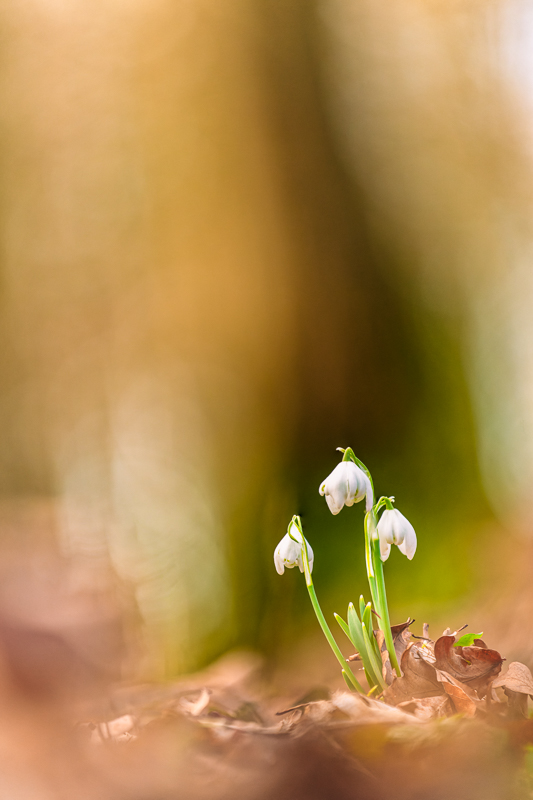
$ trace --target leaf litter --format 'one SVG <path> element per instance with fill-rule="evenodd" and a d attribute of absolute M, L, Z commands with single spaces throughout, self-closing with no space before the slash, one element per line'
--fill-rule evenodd
<path fill-rule="evenodd" d="M 392 628 L 394 645 L 401 665 L 401 678 L 393 674 L 380 630 L 374 632 L 381 651 L 386 690 L 368 697 L 357 692 L 313 690 L 298 702 L 275 708 L 279 701 L 250 690 L 250 673 L 243 669 L 236 680 L 231 680 L 231 669 L 222 680 L 214 678 L 216 672 L 196 675 L 193 681 L 178 682 L 165 688 L 133 687 L 122 691 L 112 704 L 121 713 L 114 719 L 94 723 L 88 745 L 135 747 L 146 758 L 154 737 L 160 747 L 172 731 L 187 730 L 183 769 L 188 776 L 188 797 L 223 798 L 233 793 L 253 800 L 281 796 L 293 800 L 333 796 L 349 800 L 367 797 L 406 800 L 415 796 L 494 800 L 522 798 L 528 753 L 533 750 L 533 721 L 528 718 L 528 699 L 533 696 L 533 677 L 527 665 L 512 661 L 503 673 L 504 658 L 478 637 L 461 646 L 455 639 L 460 632 L 447 630 L 433 641 L 426 625 L 420 638 L 411 636 L 411 620 Z"/>

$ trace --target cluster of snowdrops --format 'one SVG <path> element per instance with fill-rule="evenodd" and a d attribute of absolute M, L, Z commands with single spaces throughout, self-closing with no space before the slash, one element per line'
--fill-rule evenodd
<path fill-rule="evenodd" d="M 382 633 L 392 666 L 398 676 L 401 674 L 393 642 L 384 581 L 383 564 L 389 556 L 393 544 L 411 560 L 416 552 L 417 540 L 413 525 L 394 507 L 395 497 L 381 497 L 376 503 L 372 477 L 368 469 L 355 455 L 351 448 L 339 449 L 343 454 L 342 460 L 320 486 L 320 494 L 325 497 L 330 511 L 336 515 L 346 506 L 365 500 L 364 532 L 365 536 L 365 559 L 371 598 L 367 604 L 361 595 L 358 610 L 350 602 L 346 620 L 335 614 L 335 619 L 358 652 L 362 662 L 366 678 L 372 692 L 386 687 L 382 673 L 382 661 L 379 646 L 373 630 L 373 615 Z M 311 601 L 321 627 L 341 667 L 343 676 L 351 690 L 364 691 L 341 652 L 323 614 L 317 599 L 312 578 L 314 556 L 312 548 L 304 536 L 300 517 L 294 516 L 289 524 L 287 533 L 275 548 L 274 559 L 277 572 L 282 575 L 286 567 L 291 568 L 298 566 L 304 574 Z"/>

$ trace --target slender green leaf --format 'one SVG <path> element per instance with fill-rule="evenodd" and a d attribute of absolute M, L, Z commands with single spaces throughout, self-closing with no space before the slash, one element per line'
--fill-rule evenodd
<path fill-rule="evenodd" d="M 377 657 L 372 646 L 365 623 L 363 621 L 362 626 L 363 636 L 365 640 L 366 648 L 372 668 L 372 671 L 376 678 L 375 683 L 378 683 L 384 690 L 387 686 L 382 676 L 382 666 Z"/>
<path fill-rule="evenodd" d="M 355 691 L 355 689 L 348 675 L 347 671 L 343 669 L 342 672 L 343 677 L 350 691 Z"/>
<path fill-rule="evenodd" d="M 347 616 L 350 635 L 352 641 L 359 652 L 364 655 L 365 644 L 362 632 L 361 623 L 354 608 L 353 603 L 350 603 Z"/>
<path fill-rule="evenodd" d="M 372 688 L 376 688 L 376 686 L 379 686 L 374 679 L 373 675 L 373 671 L 372 674 L 368 672 L 366 668 L 364 670 L 365 676 L 369 686 L 370 690 L 372 690 Z"/>
<path fill-rule="evenodd" d="M 365 624 L 367 631 L 373 630 L 373 626 L 371 612 L 372 607 L 370 601 L 366 606 L 362 615 L 361 622 Z"/>
<path fill-rule="evenodd" d="M 365 624 L 368 634 L 372 648 L 379 661 L 382 660 L 379 651 L 376 639 L 373 633 L 373 626 L 372 609 L 370 601 L 366 606 L 362 621 Z"/>
<path fill-rule="evenodd" d="M 359 604 L 360 618 L 362 619 L 364 614 L 365 606 L 366 606 L 363 595 L 361 595 L 359 599 Z"/>
<path fill-rule="evenodd" d="M 351 639 L 354 643 L 362 659 L 365 672 L 370 678 L 369 684 L 377 684 L 378 680 L 372 665 L 369 654 L 367 651 L 367 645 L 364 638 L 362 626 L 354 607 L 353 603 L 350 603 L 348 610 L 348 623 Z"/>
<path fill-rule="evenodd" d="M 356 649 L 359 649 L 356 643 L 352 637 L 348 626 L 346 622 L 338 614 L 334 613 L 334 616 L 337 622 L 349 640 Z"/>
<path fill-rule="evenodd" d="M 351 691 L 357 691 L 361 693 L 364 693 L 362 688 L 351 672 L 351 671 L 346 669 L 342 669 L 342 674 L 346 683 Z"/>

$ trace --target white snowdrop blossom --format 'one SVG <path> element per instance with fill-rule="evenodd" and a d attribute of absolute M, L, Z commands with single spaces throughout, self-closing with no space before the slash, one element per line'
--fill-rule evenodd
<path fill-rule="evenodd" d="M 380 543 L 381 560 L 386 561 L 389 556 L 392 544 L 397 545 L 400 551 L 411 560 L 415 553 L 417 545 L 417 539 L 416 534 L 412 525 L 401 512 L 396 509 L 386 509 L 383 512 L 377 526 Z"/>
<path fill-rule="evenodd" d="M 335 515 L 341 511 L 344 505 L 350 506 L 366 497 L 366 511 L 370 511 L 373 505 L 373 493 L 369 479 L 363 470 L 351 461 L 341 461 L 320 486 L 319 491 L 321 495 L 326 497 L 326 501 L 331 512 Z"/>
<path fill-rule="evenodd" d="M 288 532 L 279 543 L 274 552 L 274 564 L 279 575 L 283 574 L 286 567 L 291 568 L 298 566 L 301 572 L 304 572 L 304 566 L 302 552 L 302 546 L 303 542 L 302 535 L 296 525 L 292 523 L 289 528 L 291 536 Z M 312 572 L 314 556 L 311 546 L 306 540 L 308 559 L 310 572 Z"/>

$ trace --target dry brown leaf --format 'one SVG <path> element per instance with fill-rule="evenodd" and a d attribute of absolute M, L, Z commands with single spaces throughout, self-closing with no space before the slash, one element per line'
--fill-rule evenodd
<path fill-rule="evenodd" d="M 398 662 L 401 662 L 402 657 L 410 641 L 412 633 L 407 629 L 415 621 L 410 618 L 405 622 L 391 627 L 393 642 Z M 394 680 L 395 676 L 390 660 L 388 651 L 386 646 L 383 632 L 379 629 L 374 631 L 381 657 L 382 663 L 382 675 L 385 682 L 390 686 Z M 353 657 L 347 660 L 355 660 Z"/>
<path fill-rule="evenodd" d="M 528 696 L 522 693 L 515 692 L 507 688 L 503 690 L 508 698 L 508 716 L 512 719 L 528 719 Z"/>
<path fill-rule="evenodd" d="M 493 689 L 502 686 L 508 699 L 508 715 L 513 719 L 528 719 L 528 695 L 533 697 L 533 677 L 531 672 L 527 666 L 519 662 L 511 662 L 507 671 L 504 675 L 498 677 L 492 684 Z"/>
<path fill-rule="evenodd" d="M 349 656 L 345 659 L 349 662 L 361 662 L 362 658 L 359 652 L 355 652 L 355 653 Z"/>
<path fill-rule="evenodd" d="M 395 678 L 391 686 L 386 689 L 383 695 L 385 701 L 392 705 L 414 698 L 425 698 L 445 694 L 442 686 L 437 679 L 434 667 L 426 659 L 423 645 L 415 643 L 408 645 L 401 659 L 402 678 Z"/>
<path fill-rule="evenodd" d="M 477 708 L 483 707 L 483 705 L 473 690 L 470 689 L 467 685 L 456 679 L 447 672 L 440 670 L 436 670 L 436 676 L 449 698 L 456 713 L 460 713 L 469 718 L 474 718 Z"/>
<path fill-rule="evenodd" d="M 489 684 L 494 676 L 500 672 L 503 660 L 500 654 L 496 651 L 475 646 L 465 647 L 454 647 L 455 636 L 441 636 L 435 643 L 435 667 L 448 673 L 457 679 L 475 689 L 481 699 L 485 694 Z"/>
<path fill-rule="evenodd" d="M 397 625 L 391 626 L 391 630 L 393 638 L 393 643 L 399 663 L 411 639 L 411 632 L 409 631 L 409 627 L 414 621 L 414 619 L 408 618 L 407 622 Z"/>
<path fill-rule="evenodd" d="M 480 703 L 483 707 L 484 705 L 479 698 L 475 690 L 468 685 L 462 682 L 449 673 L 443 670 L 436 669 L 435 672 L 437 679 L 442 685 L 444 688 L 448 685 L 453 685 L 458 688 L 470 699 L 476 703 Z"/>
<path fill-rule="evenodd" d="M 388 651 L 386 645 L 384 635 L 381 630 L 377 630 L 375 633 L 376 638 L 381 657 L 382 665 L 382 677 L 389 687 L 393 683 L 394 677 Z"/>
<path fill-rule="evenodd" d="M 520 662 L 511 662 L 508 669 L 505 674 L 499 676 L 492 684 L 493 688 L 503 687 L 515 692 L 527 695 L 533 696 L 533 677 L 531 672 L 528 667 Z"/>
<path fill-rule="evenodd" d="M 464 630 L 469 625 L 465 624 L 464 625 L 454 631 L 449 627 L 448 627 L 443 631 L 442 636 L 450 636 L 457 637 L 457 634 Z"/>
<path fill-rule="evenodd" d="M 409 723 L 420 721 L 406 711 L 393 707 L 382 702 L 356 693 L 338 691 L 333 694 L 331 702 L 334 707 L 348 715 L 351 722 L 355 724 L 386 724 Z"/>
<path fill-rule="evenodd" d="M 298 705 L 277 713 L 283 715 L 291 713 L 293 715 L 286 721 L 283 731 L 294 730 L 296 726 L 309 722 L 328 727 L 344 727 L 348 725 L 365 725 L 374 724 L 387 725 L 423 721 L 407 711 L 393 707 L 382 702 L 357 693 L 338 691 L 333 694 L 331 700 L 323 700 Z"/>
<path fill-rule="evenodd" d="M 435 661 L 434 646 L 435 644 L 433 640 L 425 639 L 416 643 L 417 650 L 419 657 L 425 661 L 428 665 L 435 666 Z"/>
<path fill-rule="evenodd" d="M 424 698 L 415 698 L 401 702 L 396 707 L 400 709 L 413 714 L 420 719 L 425 721 L 449 716 L 454 713 L 454 709 L 452 705 L 451 700 L 446 694 L 437 696 Z"/>

